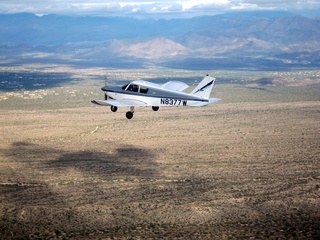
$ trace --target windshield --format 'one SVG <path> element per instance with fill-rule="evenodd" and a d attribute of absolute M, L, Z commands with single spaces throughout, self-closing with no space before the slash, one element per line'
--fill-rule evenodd
<path fill-rule="evenodd" d="M 122 88 L 124 90 L 126 90 L 127 87 L 130 83 L 123 85 Z"/>

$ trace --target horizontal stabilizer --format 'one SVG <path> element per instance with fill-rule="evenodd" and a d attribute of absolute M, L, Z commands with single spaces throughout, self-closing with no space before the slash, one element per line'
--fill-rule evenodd
<path fill-rule="evenodd" d="M 188 88 L 190 86 L 182 82 L 178 81 L 170 81 L 162 85 L 162 87 L 169 90 L 180 91 L 180 92 Z"/>
<path fill-rule="evenodd" d="M 189 105 L 189 106 L 196 107 L 206 106 L 207 105 L 218 101 L 222 99 L 216 98 L 211 98 L 209 99 L 207 100 L 209 101 L 201 102 L 196 102 Z"/>
<path fill-rule="evenodd" d="M 222 99 L 216 98 L 209 98 L 209 103 L 213 103 L 221 100 Z"/>

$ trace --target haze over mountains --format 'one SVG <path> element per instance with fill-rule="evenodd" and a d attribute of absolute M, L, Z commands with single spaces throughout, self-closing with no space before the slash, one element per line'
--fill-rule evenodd
<path fill-rule="evenodd" d="M 69 64 L 85 66 L 120 67 L 142 67 L 150 65 L 157 65 L 169 67 L 199 69 L 234 68 L 273 69 L 278 68 L 303 67 L 312 68 L 320 66 L 320 19 L 314 19 L 292 14 L 287 12 L 239 12 L 212 16 L 204 16 L 187 19 L 173 19 L 169 20 L 159 19 L 137 19 L 126 17 L 74 17 L 53 15 L 37 16 L 33 14 L 26 13 L 7 15 L 0 15 L 0 64 L 5 65 L 27 63 L 48 63 Z"/>

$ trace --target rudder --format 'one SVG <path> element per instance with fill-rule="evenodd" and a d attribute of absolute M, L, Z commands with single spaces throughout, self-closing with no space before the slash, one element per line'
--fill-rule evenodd
<path fill-rule="evenodd" d="M 203 99 L 209 99 L 214 83 L 216 79 L 207 75 L 196 87 L 191 93 L 193 95 L 199 97 Z"/>

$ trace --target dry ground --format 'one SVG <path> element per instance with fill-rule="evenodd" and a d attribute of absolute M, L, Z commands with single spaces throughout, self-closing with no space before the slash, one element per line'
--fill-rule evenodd
<path fill-rule="evenodd" d="M 266 100 L 260 102 L 252 101 L 238 102 L 222 101 L 204 108 L 162 108 L 157 113 L 147 108 L 137 108 L 133 120 L 125 120 L 125 108 L 114 114 L 107 108 L 90 105 L 59 109 L 1 109 L 0 130 L 0 239 L 7 239 L 219 239 L 315 239 L 320 237 L 320 164 L 320 101 L 277 101 L 266 91 L 261 91 Z M 232 87 L 220 85 L 217 89 L 221 92 Z M 258 89 L 251 89 L 259 99 Z"/>

